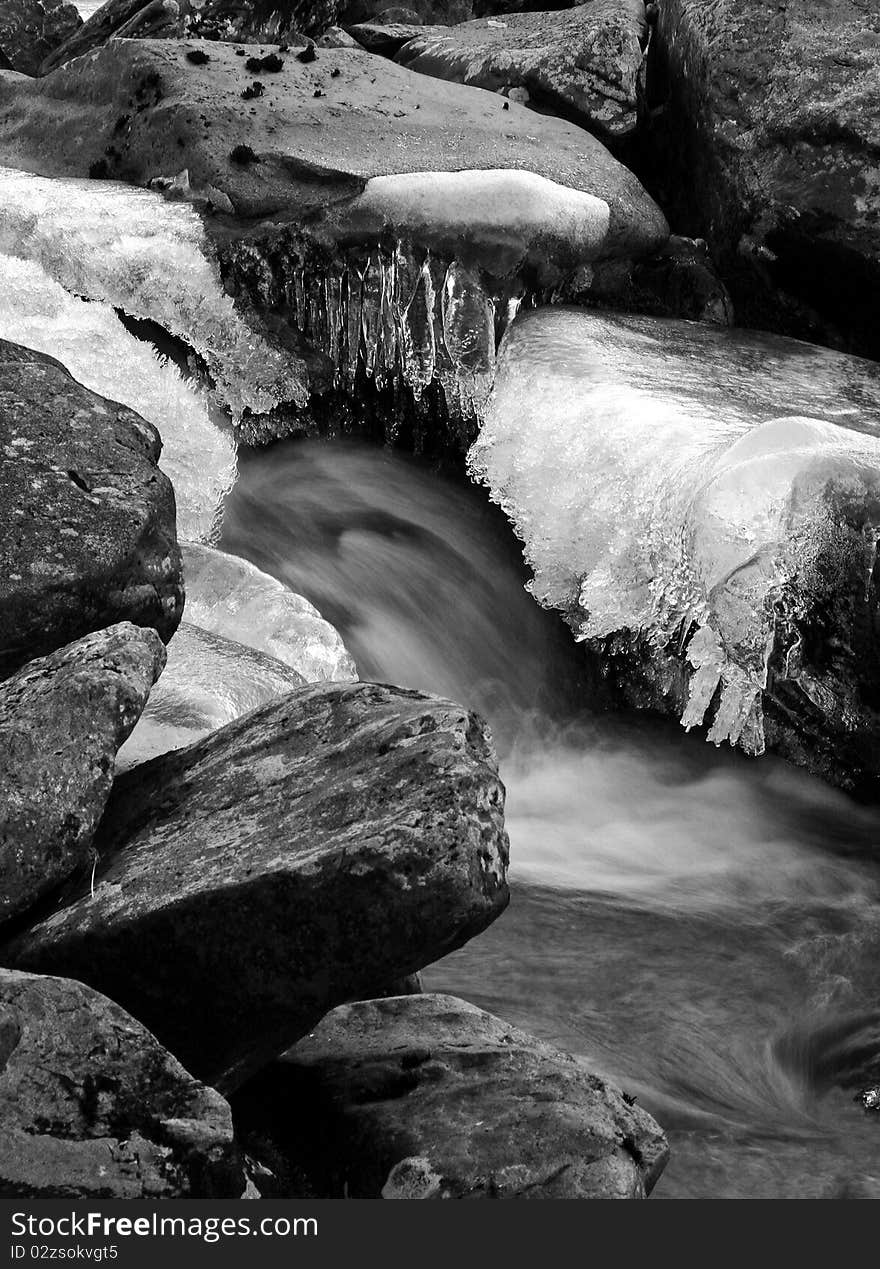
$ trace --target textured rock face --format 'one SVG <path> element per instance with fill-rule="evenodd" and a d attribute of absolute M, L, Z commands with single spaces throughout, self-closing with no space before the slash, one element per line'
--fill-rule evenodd
<path fill-rule="evenodd" d="M 306 44 L 303 35 L 317 35 L 334 21 L 339 6 L 337 0 L 201 0 L 195 4 L 190 0 L 108 0 L 84 24 L 42 61 L 42 75 L 106 43 L 111 38 L 183 38 L 190 36 L 215 40 L 267 43 L 291 40 L 296 45 Z"/>
<path fill-rule="evenodd" d="M 183 621 L 168 646 L 168 661 L 161 679 L 152 693 L 146 709 L 118 756 L 117 770 L 122 771 L 156 756 L 191 744 L 244 714 L 303 685 L 306 680 L 296 670 L 259 651 Z"/>
<path fill-rule="evenodd" d="M 470 1004 L 452 997 L 428 994 L 348 1004 L 333 1011 L 275 1065 L 239 1093 L 235 1106 L 237 1120 L 265 1130 L 288 1149 L 291 1160 L 307 1175 L 316 1193 L 332 1197 L 371 1198 L 641 1198 L 650 1192 L 665 1166 L 668 1150 L 664 1135 L 653 1119 L 575 1059 L 539 1041 Z"/>
<path fill-rule="evenodd" d="M 171 484 L 155 466 L 161 447 L 157 431 L 136 414 L 85 389 L 52 359 L 0 340 L 0 679 L 23 664 L 70 642 L 84 634 L 124 620 L 155 628 L 166 641 L 178 624 L 184 603 Z"/>
<path fill-rule="evenodd" d="M 642 0 L 588 0 L 572 9 L 559 12 L 507 14 L 503 17 L 482 18 L 449 28 L 431 27 L 407 40 L 396 52 L 395 61 L 410 69 L 439 78 L 497 91 L 512 88 L 525 89 L 535 104 L 561 111 L 602 136 L 617 138 L 629 135 L 636 127 L 637 81 L 647 34 Z"/>
<path fill-rule="evenodd" d="M 82 24 L 82 19 L 75 5 L 64 0 L 0 0 L 0 52 L 12 69 L 30 75 L 36 75 L 42 62 L 57 47 L 68 39 Z"/>
<path fill-rule="evenodd" d="M 109 794 L 113 778 L 116 752 L 134 727 L 165 660 L 164 646 L 155 631 L 124 623 L 87 636 L 45 658 L 30 663 L 0 685 L 0 921 L 26 909 L 86 862 L 93 834 Z"/>
<path fill-rule="evenodd" d="M 219 1093 L 195 1081 L 140 1023 L 105 997 L 76 981 L 0 970 L 0 1197 L 133 1199 L 239 1197 L 245 1186 L 234 1143 L 230 1109 Z"/>
<path fill-rule="evenodd" d="M 709 5 L 700 0 L 666 0 L 659 6 L 658 47 L 666 73 L 656 92 L 667 97 L 667 126 L 653 145 L 670 177 L 670 203 L 682 228 L 710 238 L 732 283 L 740 322 L 778 328 L 781 320 L 793 335 L 828 337 L 827 323 L 838 328 L 838 338 L 854 350 L 880 356 L 880 338 L 872 315 L 880 274 L 880 23 L 873 0 L 802 0 L 782 5 L 762 0 L 727 0 Z M 687 194 L 698 223 L 688 226 L 680 214 L 676 191 Z M 792 312 L 779 311 L 779 290 L 790 295 Z"/>
<path fill-rule="evenodd" d="M 484 726 L 457 705 L 404 690 L 356 683 L 304 689 L 239 720 L 187 750 L 164 756 L 119 778 L 95 843 L 100 856 L 93 897 L 88 889 L 2 951 L 7 961 L 22 968 L 59 967 L 106 992 L 142 1019 L 195 1073 L 224 1089 L 234 1086 L 312 1027 L 329 1008 L 352 996 L 365 996 L 461 945 L 495 919 L 507 904 L 503 792 Z"/>

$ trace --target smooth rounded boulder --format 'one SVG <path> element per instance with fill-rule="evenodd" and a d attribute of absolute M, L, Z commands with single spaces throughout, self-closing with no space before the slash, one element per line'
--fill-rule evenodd
<path fill-rule="evenodd" d="M 85 637 L 51 655 L 31 662 L 0 685 L 0 828 L 0 924 L 29 907 L 88 862 L 92 838 L 110 792 L 117 753 L 140 717 L 152 686 L 165 664 L 165 648 L 155 631 L 124 623 Z"/>
<path fill-rule="evenodd" d="M 75 975 L 131 1009 L 193 1073 L 224 1090 L 234 1087 L 305 1033 L 333 1006 L 353 997 L 363 998 L 460 946 L 494 920 L 506 907 L 508 845 L 503 826 L 503 790 L 484 723 L 457 705 L 418 693 L 372 683 L 308 687 L 254 711 L 187 749 L 164 755 L 119 777 L 94 844 L 99 858 L 92 885 L 79 886 L 64 905 L 0 950 L 0 957 L 18 968 Z"/>
<path fill-rule="evenodd" d="M 79 982 L 57 977 L 41 977 L 0 968 L 0 1197 L 95 1199 L 238 1198 L 244 1190 L 244 1177 L 234 1138 L 230 1107 L 216 1091 L 194 1080 L 142 1025 L 113 1002 Z"/>
<path fill-rule="evenodd" d="M 321 1197 L 408 1199 L 640 1199 L 650 1193 L 665 1167 L 669 1151 L 663 1131 L 645 1111 L 582 1063 L 467 1002 L 445 995 L 423 994 L 364 1001 L 338 1007 L 279 1061 L 239 1092 L 233 1104 L 240 1129 L 268 1140 Z"/>
<path fill-rule="evenodd" d="M 183 612 L 183 588 L 172 485 L 156 465 L 162 446 L 156 429 L 134 412 L 82 387 L 54 359 L 0 340 L 0 680 L 22 665 L 89 633 L 125 620 L 155 628 L 164 641 L 170 638 Z"/>

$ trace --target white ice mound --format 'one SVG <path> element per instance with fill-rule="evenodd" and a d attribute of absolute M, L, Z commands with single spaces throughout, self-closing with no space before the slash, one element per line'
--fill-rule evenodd
<path fill-rule="evenodd" d="M 160 754 L 189 745 L 246 713 L 303 685 L 303 675 L 265 654 L 182 621 L 169 644 L 167 662 L 160 678 L 152 690 L 146 707 L 128 739 L 118 752 L 116 768 L 120 772 Z"/>
<path fill-rule="evenodd" d="M 0 252 L 35 261 L 70 293 L 112 305 L 135 317 L 152 320 L 183 340 L 205 358 L 226 406 L 237 416 L 245 407 L 263 413 L 285 399 L 302 405 L 308 397 L 294 359 L 272 348 L 242 319 L 222 286 L 219 271 L 210 254 L 201 220 L 189 205 L 167 202 L 157 193 L 111 182 L 71 179 L 49 179 L 0 166 Z"/>
<path fill-rule="evenodd" d="M 880 529 L 880 378 L 872 364 L 791 340 L 688 323 L 545 308 L 517 319 L 505 335 L 482 432 L 469 455 L 469 472 L 487 485 L 521 537 L 534 578 L 529 587 L 542 605 L 563 610 L 580 640 L 600 640 L 623 633 L 659 648 L 683 649 L 691 678 L 681 720 L 687 729 L 703 722 L 715 702 L 709 738 L 758 753 L 764 749 L 762 702 L 771 650 L 781 628 L 792 628 L 815 588 L 817 560 L 844 559 L 848 552 L 865 549 L 867 587 Z M 860 510 L 843 526 L 841 506 Z"/>
<path fill-rule="evenodd" d="M 372 177 L 347 213 L 355 220 L 364 217 L 380 219 L 397 236 L 411 237 L 431 248 L 459 247 L 466 242 L 482 242 L 487 238 L 505 244 L 518 262 L 538 248 L 543 256 L 571 256 L 581 263 L 600 256 L 610 224 L 610 208 L 605 200 L 528 171 L 513 169 L 475 170 L 414 172 Z"/>
<path fill-rule="evenodd" d="M 310 602 L 245 560 L 205 546 L 182 542 L 186 595 L 186 616 L 188 620 L 209 631 L 266 653 L 299 672 L 307 682 L 358 680 L 355 663 L 335 628 L 323 618 Z"/>
<path fill-rule="evenodd" d="M 178 534 L 196 540 L 211 538 L 226 493 L 234 483 L 236 472 L 235 446 L 231 434 L 218 428 L 210 419 L 204 395 L 183 380 L 177 368 L 129 333 L 108 305 L 72 297 L 34 262 L 0 255 L 0 337 L 55 357 L 84 386 L 133 409 L 159 429 L 163 446 L 159 467 L 170 477 L 175 490 Z"/>

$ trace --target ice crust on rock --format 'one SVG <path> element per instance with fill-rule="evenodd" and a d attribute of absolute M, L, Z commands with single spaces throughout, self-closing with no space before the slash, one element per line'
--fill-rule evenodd
<path fill-rule="evenodd" d="M 72 294 L 118 307 L 133 317 L 152 320 L 182 339 L 205 359 L 224 403 L 237 417 L 246 407 L 257 413 L 268 411 L 283 400 L 303 405 L 308 397 L 302 367 L 295 357 L 272 348 L 243 319 L 224 290 L 198 214 L 186 204 L 166 202 L 160 194 L 113 182 L 76 179 L 49 179 L 0 166 L 0 252 L 39 263 L 46 273 Z"/>
<path fill-rule="evenodd" d="M 210 539 L 225 495 L 234 483 L 236 472 L 235 446 L 231 434 L 220 429 L 210 418 L 204 394 L 184 381 L 176 367 L 129 333 L 108 304 L 86 301 L 69 294 L 34 262 L 0 254 L 0 337 L 54 357 L 84 386 L 133 409 L 159 429 L 163 447 L 159 466 L 171 479 L 175 492 L 178 532 L 192 539 Z"/>
<path fill-rule="evenodd" d="M 477 240 L 489 260 L 497 253 L 510 270 L 529 260 L 538 265 L 547 259 L 570 258 L 571 267 L 600 257 L 610 226 L 610 207 L 605 200 L 528 171 L 515 169 L 411 172 L 372 177 L 347 211 L 343 224 L 378 221 L 398 236 L 412 239 L 439 253 Z"/>
<path fill-rule="evenodd" d="M 118 751 L 116 769 L 118 773 L 156 756 L 191 744 L 244 714 L 303 686 L 303 676 L 271 656 L 183 621 L 167 646 L 167 662 L 161 677 L 153 689 L 143 713 L 128 738 Z"/>
<path fill-rule="evenodd" d="M 691 679 L 681 721 L 687 729 L 707 721 L 714 703 L 709 739 L 759 754 L 764 748 L 762 701 L 771 650 L 785 630 L 796 631 L 798 616 L 810 599 L 816 561 L 863 550 L 867 587 L 880 535 L 880 385 L 869 363 L 793 341 L 684 323 L 552 308 L 519 317 L 505 336 L 482 431 L 468 455 L 469 473 L 485 484 L 517 529 L 534 576 L 528 587 L 543 606 L 563 610 L 578 639 L 599 642 L 623 632 L 657 648 L 683 650 Z M 861 529 L 841 525 L 843 505 L 860 507 Z"/>
<path fill-rule="evenodd" d="M 309 601 L 245 560 L 213 548 L 190 542 L 181 542 L 187 598 L 186 615 L 190 622 L 208 631 L 265 653 L 297 671 L 307 682 L 334 681 L 355 681 L 358 677 L 354 661 L 336 630 Z"/>

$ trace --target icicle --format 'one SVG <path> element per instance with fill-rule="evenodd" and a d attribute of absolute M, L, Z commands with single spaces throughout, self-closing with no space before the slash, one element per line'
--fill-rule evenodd
<path fill-rule="evenodd" d="M 447 270 L 442 297 L 442 317 L 444 341 L 453 366 L 454 392 L 464 413 L 469 416 L 478 411 L 491 386 L 495 365 L 495 325 L 494 304 L 485 292 L 478 275 L 454 261 Z"/>
<path fill-rule="evenodd" d="M 357 373 L 362 329 L 362 295 L 363 275 L 355 266 L 350 265 L 346 274 L 347 296 L 346 327 L 346 377 L 350 387 L 353 387 Z"/>
<path fill-rule="evenodd" d="M 377 357 L 381 326 L 382 281 L 381 265 L 375 257 L 371 256 L 363 275 L 362 292 L 362 313 L 361 318 L 364 346 L 364 361 L 365 371 L 368 377 L 373 375 L 377 367 Z"/>
<path fill-rule="evenodd" d="M 401 356 L 405 379 L 411 387 L 417 402 L 434 376 L 436 355 L 433 318 L 435 303 L 435 297 L 429 264 L 426 259 L 418 275 L 414 291 L 401 317 Z"/>
<path fill-rule="evenodd" d="M 293 279 L 295 312 L 297 327 L 301 332 L 305 330 L 306 320 L 305 288 L 304 279 L 304 267 L 300 264 L 295 270 Z"/>
<path fill-rule="evenodd" d="M 396 284 L 396 259 L 394 254 L 388 257 L 382 257 L 380 262 L 382 283 L 381 294 L 381 342 L 382 361 L 387 375 L 394 376 L 398 368 L 397 349 L 397 335 L 396 314 L 399 301 Z"/>

